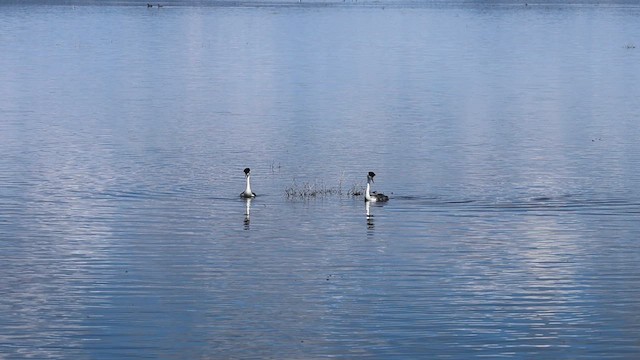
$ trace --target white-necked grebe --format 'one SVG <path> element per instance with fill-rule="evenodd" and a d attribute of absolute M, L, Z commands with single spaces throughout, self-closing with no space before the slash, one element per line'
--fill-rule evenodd
<path fill-rule="evenodd" d="M 256 194 L 251 190 L 250 181 L 250 168 L 245 168 L 244 171 L 246 179 L 246 187 L 244 191 L 240 195 L 241 197 L 246 198 L 252 198 L 256 196 Z"/>
<path fill-rule="evenodd" d="M 373 172 L 369 172 L 367 176 L 367 183 L 365 195 L 365 201 L 376 202 L 385 202 L 389 200 L 389 197 L 381 193 L 377 193 L 375 192 L 371 193 L 370 190 L 370 184 L 374 182 L 375 173 Z"/>

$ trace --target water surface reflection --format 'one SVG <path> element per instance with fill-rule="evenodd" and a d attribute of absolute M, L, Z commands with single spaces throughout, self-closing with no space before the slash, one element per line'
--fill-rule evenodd
<path fill-rule="evenodd" d="M 640 120 L 637 110 L 640 53 L 625 45 L 639 37 L 636 6 L 419 5 L 365 6 L 354 3 L 343 6 L 166 6 L 161 9 L 132 6 L 5 6 L 0 13 L 0 65 L 8 71 L 0 73 L 0 200 L 0 348 L 7 357 L 129 358 L 134 357 L 221 358 L 413 358 L 428 354 L 435 358 L 539 358 L 630 359 L 640 352 L 639 236 Z M 380 206 L 346 194 L 346 189 L 362 187 L 362 174 L 374 169 L 392 199 Z M 335 190 L 326 196 L 286 199 L 283 191 L 292 183 L 314 182 Z M 248 165 L 259 197 L 241 200 L 237 195 L 246 184 L 236 175 Z"/>

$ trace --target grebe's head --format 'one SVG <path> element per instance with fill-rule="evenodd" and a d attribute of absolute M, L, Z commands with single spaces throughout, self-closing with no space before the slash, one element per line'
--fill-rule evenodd
<path fill-rule="evenodd" d="M 371 180 L 369 181 L 374 182 L 374 178 L 376 174 L 373 172 L 368 172 L 368 177 L 367 175 L 368 180 Z"/>
<path fill-rule="evenodd" d="M 250 168 L 245 168 L 244 171 L 246 177 L 248 177 L 250 174 Z"/>

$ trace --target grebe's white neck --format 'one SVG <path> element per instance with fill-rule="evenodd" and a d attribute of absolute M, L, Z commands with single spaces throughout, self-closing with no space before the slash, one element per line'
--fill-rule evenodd
<path fill-rule="evenodd" d="M 377 201 L 377 198 L 370 195 L 370 183 L 369 179 L 368 179 L 366 187 L 365 197 L 365 201 L 369 201 L 373 202 Z"/>
<path fill-rule="evenodd" d="M 244 192 L 241 193 L 240 196 L 246 198 L 252 198 L 256 196 L 256 194 L 252 192 L 250 182 L 250 169 L 246 168 L 244 171 L 246 179 L 246 186 Z"/>
<path fill-rule="evenodd" d="M 246 183 L 245 194 L 252 194 L 250 183 L 250 175 L 247 175 L 246 178 Z"/>
<path fill-rule="evenodd" d="M 370 203 L 369 201 L 365 201 L 365 210 L 367 219 L 370 219 L 371 215 L 370 214 Z"/>
<path fill-rule="evenodd" d="M 246 179 L 246 186 L 245 191 L 240 195 L 246 198 L 250 198 L 255 197 L 255 194 L 252 192 L 250 184 L 250 176 L 251 175 L 247 174 Z"/>

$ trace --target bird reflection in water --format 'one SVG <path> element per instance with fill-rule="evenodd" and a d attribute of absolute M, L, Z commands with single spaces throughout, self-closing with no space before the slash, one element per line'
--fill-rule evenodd
<path fill-rule="evenodd" d="M 371 204 L 369 201 L 365 201 L 365 209 L 366 215 L 367 227 L 369 230 L 373 230 L 375 226 L 373 219 L 373 215 L 371 214 L 370 209 Z"/>
<path fill-rule="evenodd" d="M 249 230 L 250 226 L 250 214 L 252 198 L 245 198 L 245 211 L 244 226 L 245 230 Z"/>

